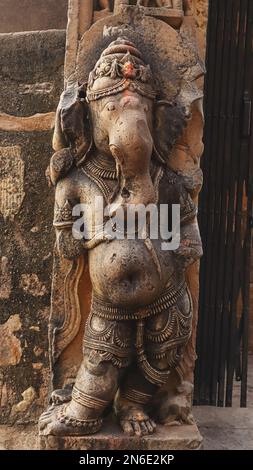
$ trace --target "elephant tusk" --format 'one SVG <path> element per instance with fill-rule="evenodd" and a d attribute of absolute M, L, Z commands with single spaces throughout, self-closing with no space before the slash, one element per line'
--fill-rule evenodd
<path fill-rule="evenodd" d="M 112 154 L 115 159 L 117 164 L 121 164 L 122 166 L 124 163 L 124 157 L 122 153 L 122 152 L 118 146 L 114 144 L 110 144 L 109 147 Z"/>

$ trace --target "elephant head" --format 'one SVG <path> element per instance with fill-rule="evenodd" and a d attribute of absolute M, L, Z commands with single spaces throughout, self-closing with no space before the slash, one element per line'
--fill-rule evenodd
<path fill-rule="evenodd" d="M 131 42 L 120 39 L 110 44 L 102 54 L 94 69 L 90 74 L 87 90 L 87 100 L 89 104 L 93 133 L 94 142 L 98 151 L 114 158 L 118 172 L 119 184 L 119 190 L 114 201 L 114 207 L 121 206 L 127 203 L 137 204 L 142 203 L 146 205 L 155 201 L 156 196 L 150 173 L 151 158 L 154 146 L 153 135 L 153 122 L 154 102 L 156 94 L 152 85 L 152 76 L 150 68 L 144 64 L 140 53 Z"/>
<path fill-rule="evenodd" d="M 81 162 L 90 154 L 88 158 L 96 158 L 96 154 L 100 153 L 115 160 L 118 177 L 118 187 L 111 201 L 113 208 L 130 204 L 144 204 L 155 203 L 157 196 L 151 177 L 151 160 L 157 159 L 160 164 L 166 165 L 169 153 L 176 140 L 180 135 L 186 122 L 186 117 L 183 109 L 165 101 L 157 101 L 157 95 L 154 78 L 150 68 L 144 61 L 140 51 L 127 39 L 119 38 L 108 46 L 103 52 L 91 73 L 86 87 L 72 87 L 72 93 L 65 91 L 65 98 L 61 102 L 66 104 L 58 109 L 58 128 L 56 125 L 55 143 L 60 142 L 60 148 L 55 149 L 66 154 L 66 148 L 60 150 L 61 146 L 69 148 L 69 164 L 64 164 L 68 172 L 73 160 Z M 55 166 L 51 160 L 51 167 Z"/>

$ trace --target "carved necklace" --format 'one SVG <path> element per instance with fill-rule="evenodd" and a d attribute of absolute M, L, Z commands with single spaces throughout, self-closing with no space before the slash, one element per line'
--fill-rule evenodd
<path fill-rule="evenodd" d="M 98 155 L 86 161 L 82 167 L 82 171 L 98 186 L 108 204 L 113 188 L 110 183 L 105 180 L 113 181 L 117 181 L 118 177 L 115 163 L 113 159 L 110 160 L 102 155 Z M 151 172 L 157 196 L 157 203 L 159 198 L 159 184 L 164 172 L 162 168 L 151 164 Z"/>
<path fill-rule="evenodd" d="M 111 161 L 107 158 L 102 155 L 98 155 L 90 159 L 85 162 L 82 167 L 82 170 L 86 175 L 91 180 L 98 186 L 102 193 L 107 203 L 109 202 L 109 198 L 113 191 L 112 181 L 117 181 L 117 174 L 115 162 L 111 158 Z"/>
<path fill-rule="evenodd" d="M 110 162 L 110 160 L 102 155 L 97 155 L 97 156 L 90 159 L 86 162 L 85 163 L 84 167 L 86 172 L 88 172 L 94 176 L 105 179 L 113 180 L 117 180 L 117 174 L 115 162 L 112 158 Z"/>

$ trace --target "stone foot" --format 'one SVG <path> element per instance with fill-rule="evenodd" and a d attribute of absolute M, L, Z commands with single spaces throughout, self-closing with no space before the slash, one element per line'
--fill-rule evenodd
<path fill-rule="evenodd" d="M 81 436 L 86 435 L 93 434 L 97 432 L 101 429 L 103 421 L 101 418 L 93 419 L 81 419 L 68 415 L 68 405 L 64 404 L 59 406 L 52 406 L 45 412 L 41 416 L 39 420 L 39 429 L 40 435 L 68 436 Z"/>
<path fill-rule="evenodd" d="M 142 436 L 154 433 L 156 426 L 155 422 L 146 414 L 141 405 L 135 404 L 129 404 L 129 406 L 124 405 L 124 409 L 119 412 L 118 416 L 121 428 L 125 433 L 129 435 L 133 435 Z"/>

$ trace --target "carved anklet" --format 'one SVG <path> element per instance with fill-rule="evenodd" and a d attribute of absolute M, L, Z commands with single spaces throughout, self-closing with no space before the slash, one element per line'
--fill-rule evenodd
<path fill-rule="evenodd" d="M 69 416 L 65 414 L 66 410 L 66 406 L 61 408 L 57 414 L 60 423 L 64 423 L 65 425 L 70 427 L 82 429 L 82 431 L 90 434 L 91 433 L 95 433 L 101 429 L 103 422 L 103 418 L 89 419 L 82 419 L 74 417 Z"/>

